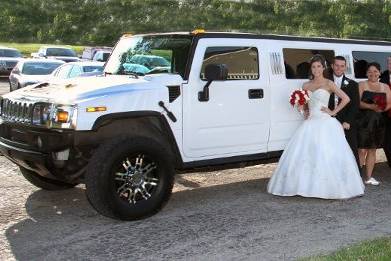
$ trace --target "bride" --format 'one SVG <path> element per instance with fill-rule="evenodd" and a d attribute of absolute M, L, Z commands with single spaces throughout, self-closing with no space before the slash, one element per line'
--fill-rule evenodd
<path fill-rule="evenodd" d="M 325 63 L 323 56 L 315 55 L 310 62 L 312 79 L 303 85 L 303 89 L 308 90 L 310 94 L 306 119 L 297 130 L 287 145 L 276 169 L 268 184 L 268 192 L 275 195 L 284 196 L 291 196 L 298 195 L 306 197 L 313 197 L 327 199 L 344 199 L 364 195 L 364 187 L 355 158 L 345 138 L 342 126 L 334 117 L 350 101 L 349 97 L 332 82 L 324 77 Z M 332 112 L 328 108 L 329 95 L 332 91 L 342 100 Z"/>

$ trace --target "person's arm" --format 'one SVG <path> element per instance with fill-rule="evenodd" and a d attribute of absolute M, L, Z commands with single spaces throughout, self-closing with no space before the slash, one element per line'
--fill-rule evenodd
<path fill-rule="evenodd" d="M 329 108 L 325 107 L 322 108 L 322 112 L 323 111 L 327 113 L 331 116 L 334 116 L 340 111 L 350 102 L 350 98 L 349 97 L 345 92 L 338 88 L 336 86 L 333 82 L 330 81 L 329 86 L 330 91 L 334 92 L 341 100 L 341 101 L 335 109 L 331 111 Z"/>
<path fill-rule="evenodd" d="M 387 103 L 386 107 L 384 111 L 387 111 L 391 109 L 391 91 L 389 87 L 387 86 L 385 86 L 386 97 L 386 101 Z"/>
<path fill-rule="evenodd" d="M 303 107 L 303 113 L 304 119 L 308 119 L 309 115 L 310 116 L 308 104 L 305 104 Z M 307 91 L 310 92 L 308 88 L 308 82 L 307 82 L 303 84 L 302 89 Z"/>
<path fill-rule="evenodd" d="M 341 101 L 338 105 L 332 112 L 331 116 L 334 116 L 346 106 L 351 100 L 347 94 L 345 92 L 338 88 L 336 86 L 333 82 L 332 85 L 331 89 L 335 94 L 336 95 L 341 99 Z"/>

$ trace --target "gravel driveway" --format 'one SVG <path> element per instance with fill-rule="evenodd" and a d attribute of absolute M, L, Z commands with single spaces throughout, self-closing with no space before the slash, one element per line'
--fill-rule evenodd
<path fill-rule="evenodd" d="M 367 187 L 365 197 L 339 201 L 302 198 L 298 197 L 283 198 L 270 195 L 265 192 L 268 179 L 277 164 L 268 164 L 222 171 L 182 174 L 177 176 L 173 196 L 165 208 L 158 214 L 148 219 L 134 222 L 120 222 L 100 216 L 90 206 L 85 198 L 83 186 L 64 191 L 51 192 L 40 190 L 29 184 L 20 174 L 17 167 L 0 155 L 0 260 L 10 259 L 25 260 L 105 260 L 109 259 L 144 260 L 166 259 L 207 260 L 293 260 L 299 257 L 329 252 L 350 244 L 363 240 L 391 234 L 391 172 L 388 166 L 381 162 L 376 165 L 375 175 L 383 182 L 379 187 Z M 380 160 L 384 160 L 384 155 L 380 153 Z"/>

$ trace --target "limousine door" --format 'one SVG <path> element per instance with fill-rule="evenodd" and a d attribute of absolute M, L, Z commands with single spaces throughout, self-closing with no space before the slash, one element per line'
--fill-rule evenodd
<path fill-rule="evenodd" d="M 269 133 L 269 105 L 270 99 L 269 95 L 266 56 L 256 44 L 254 40 L 242 39 L 200 39 L 195 52 L 188 83 L 183 86 L 183 146 L 184 156 L 191 160 L 209 159 L 266 152 Z M 199 93 L 207 83 L 204 72 L 207 64 L 225 64 L 228 68 L 228 79 L 223 81 L 213 81 L 209 87 L 209 100 L 203 101 L 199 97 Z"/>

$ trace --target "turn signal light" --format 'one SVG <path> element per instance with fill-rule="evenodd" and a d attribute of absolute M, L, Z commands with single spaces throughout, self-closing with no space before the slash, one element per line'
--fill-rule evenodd
<path fill-rule="evenodd" d="M 56 114 L 56 122 L 63 123 L 67 123 L 68 121 L 68 119 L 69 115 L 67 111 L 58 111 Z"/>
<path fill-rule="evenodd" d="M 105 111 L 108 109 L 104 106 L 100 106 L 96 107 L 88 107 L 86 108 L 86 112 L 100 112 Z"/>

